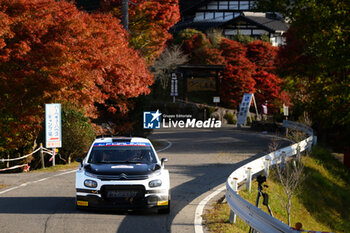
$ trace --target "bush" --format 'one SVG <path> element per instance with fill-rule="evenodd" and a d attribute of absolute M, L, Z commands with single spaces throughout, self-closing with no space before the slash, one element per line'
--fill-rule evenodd
<path fill-rule="evenodd" d="M 78 157 L 82 157 L 88 150 L 92 142 L 96 136 L 91 125 L 88 120 L 81 111 L 77 110 L 70 106 L 64 106 L 62 109 L 62 147 L 60 151 L 61 157 L 65 159 L 68 164 L 74 159 Z"/>
<path fill-rule="evenodd" d="M 224 116 L 224 117 L 227 121 L 228 124 L 236 124 L 236 120 L 233 114 L 231 113 L 226 113 Z"/>

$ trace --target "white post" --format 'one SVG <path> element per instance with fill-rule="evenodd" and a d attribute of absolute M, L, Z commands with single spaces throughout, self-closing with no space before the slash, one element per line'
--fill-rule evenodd
<path fill-rule="evenodd" d="M 301 152 L 300 154 L 301 149 L 299 143 L 297 147 L 297 152 L 296 157 L 298 162 L 300 162 L 300 156 Z"/>
<path fill-rule="evenodd" d="M 248 167 L 247 172 L 247 179 L 246 188 L 250 194 L 251 191 L 251 186 L 252 178 L 251 169 L 252 168 Z"/>
<path fill-rule="evenodd" d="M 235 213 L 231 210 L 230 211 L 230 215 L 229 220 L 232 225 L 232 223 L 234 224 L 236 223 L 236 219 L 237 217 Z M 237 183 L 238 179 L 237 178 L 233 178 L 233 183 L 232 181 L 233 187 L 233 192 L 234 190 L 237 194 L 238 192 L 238 187 Z"/>
<path fill-rule="evenodd" d="M 52 164 L 54 168 L 55 165 L 55 148 L 52 148 L 52 153 L 53 155 L 52 160 Z"/>
<path fill-rule="evenodd" d="M 257 120 L 260 119 L 261 119 L 259 114 L 256 102 L 254 94 L 252 95 L 254 96 L 252 96 L 255 108 L 257 116 Z"/>
<path fill-rule="evenodd" d="M 271 160 L 267 159 L 265 161 L 265 167 L 264 174 L 266 178 L 269 176 L 269 165 L 270 161 Z"/>

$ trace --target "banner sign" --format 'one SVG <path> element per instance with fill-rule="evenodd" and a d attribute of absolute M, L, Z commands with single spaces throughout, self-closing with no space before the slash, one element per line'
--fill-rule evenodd
<path fill-rule="evenodd" d="M 245 125 L 246 123 L 246 119 L 248 114 L 252 99 L 253 99 L 253 94 L 249 93 L 245 93 L 243 96 L 243 98 L 239 108 L 239 111 L 237 119 L 237 125 Z"/>
<path fill-rule="evenodd" d="M 178 96 L 178 81 L 176 73 L 172 73 L 171 76 L 172 76 L 171 81 L 171 94 L 169 95 L 174 96 Z"/>
<path fill-rule="evenodd" d="M 46 141 L 46 148 L 58 148 L 62 147 L 62 143 L 61 124 L 61 104 L 45 104 L 45 121 Z"/>

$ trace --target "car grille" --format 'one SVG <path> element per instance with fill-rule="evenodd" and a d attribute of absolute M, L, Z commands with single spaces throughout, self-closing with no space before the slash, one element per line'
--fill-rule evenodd
<path fill-rule="evenodd" d="M 103 199 L 107 201 L 112 202 L 115 204 L 127 204 L 131 205 L 135 204 L 139 204 L 143 203 L 144 200 L 145 190 L 144 186 L 140 185 L 103 185 L 101 188 L 101 195 Z"/>
<path fill-rule="evenodd" d="M 97 178 L 103 181 L 112 180 L 143 180 L 148 179 L 148 175 L 127 175 L 123 173 L 119 175 L 97 175 Z"/>

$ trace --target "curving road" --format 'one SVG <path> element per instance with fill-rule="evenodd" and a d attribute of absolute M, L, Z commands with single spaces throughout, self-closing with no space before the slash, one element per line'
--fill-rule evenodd
<path fill-rule="evenodd" d="M 150 138 L 164 141 L 159 149 L 159 157 L 165 157 L 170 160 L 166 165 L 170 172 L 172 203 L 171 213 L 167 215 L 159 215 L 152 211 L 126 212 L 107 212 L 77 211 L 74 207 L 75 196 L 74 179 L 74 171 L 69 171 L 53 173 L 42 173 L 0 174 L 0 184 L 8 184 L 6 188 L 0 189 L 0 232 L 65 232 L 69 233 L 80 232 L 109 232 L 113 233 L 136 232 L 194 232 L 194 215 L 197 204 L 217 186 L 223 184 L 233 169 L 245 160 L 259 153 L 267 152 L 269 143 L 273 140 L 270 136 L 245 129 L 241 130 L 227 126 L 220 129 L 161 129 L 154 132 Z"/>

